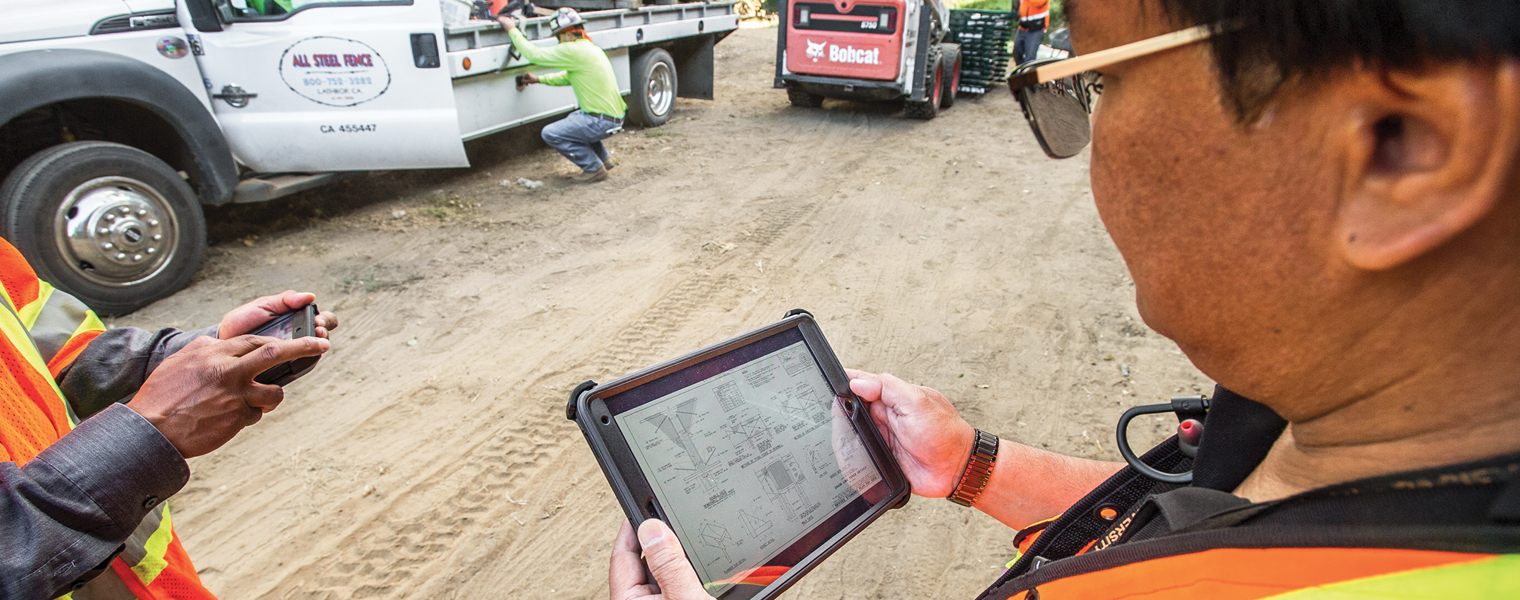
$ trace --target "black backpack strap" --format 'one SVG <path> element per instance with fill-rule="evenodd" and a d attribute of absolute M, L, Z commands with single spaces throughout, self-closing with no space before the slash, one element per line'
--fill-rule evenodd
<path fill-rule="evenodd" d="M 1125 467 L 1076 503 L 1058 518 L 1050 523 L 1024 554 L 990 587 L 979 596 L 977 600 L 996 600 L 1009 597 L 1007 593 L 999 594 L 1003 584 L 1047 562 L 1073 556 L 1113 528 L 1122 518 L 1104 519 L 1099 515 L 1106 509 L 1112 509 L 1116 515 L 1128 516 L 1139 502 L 1162 485 L 1129 467 Z M 1187 467 L 1190 460 L 1182 453 L 1174 436 L 1146 453 L 1141 458 L 1145 463 L 1162 470 L 1173 471 Z"/>
<path fill-rule="evenodd" d="M 1490 508 L 1489 516 L 1492 522 L 1497 524 L 1520 525 L 1520 477 L 1509 483 Z"/>

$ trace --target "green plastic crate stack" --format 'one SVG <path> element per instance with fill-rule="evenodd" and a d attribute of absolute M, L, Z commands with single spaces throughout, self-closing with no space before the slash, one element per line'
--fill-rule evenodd
<path fill-rule="evenodd" d="M 1009 42 L 1016 26 L 1017 18 L 1015 12 L 982 10 L 956 9 L 950 11 L 950 35 L 946 41 L 960 44 L 962 61 L 960 83 L 958 89 L 960 93 L 983 94 L 1005 80 L 1010 60 Z"/>

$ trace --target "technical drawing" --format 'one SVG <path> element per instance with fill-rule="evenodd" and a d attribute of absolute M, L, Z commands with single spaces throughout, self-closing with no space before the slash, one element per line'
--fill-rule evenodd
<path fill-rule="evenodd" d="M 739 511 L 739 518 L 741 523 L 746 529 L 749 535 L 753 537 L 757 537 L 769 531 L 774 525 L 768 520 L 754 516 L 743 510 Z"/>
<path fill-rule="evenodd" d="M 757 474 L 768 499 L 784 508 L 793 521 L 806 521 L 805 517 L 815 506 L 810 504 L 799 483 L 805 479 L 792 454 L 787 454 L 763 466 Z"/>
<path fill-rule="evenodd" d="M 769 430 L 769 425 L 762 416 L 753 416 L 740 422 L 732 423 L 728 426 L 732 435 L 730 442 L 736 444 L 743 444 L 758 454 L 762 454 L 769 450 L 774 443 L 773 437 Z"/>
<path fill-rule="evenodd" d="M 722 553 L 725 563 L 731 562 L 728 552 L 728 547 L 732 544 L 733 539 L 727 528 L 722 525 L 712 522 L 705 522 L 698 531 L 698 538 L 699 542 Z"/>
<path fill-rule="evenodd" d="M 689 468 L 675 467 L 680 470 L 703 471 L 714 451 L 703 453 L 692 436 L 691 427 L 698 415 L 693 410 L 697 400 L 693 398 L 679 402 L 673 411 L 651 415 L 642 419 L 646 423 L 655 427 L 673 443 L 681 447 L 690 464 Z"/>
<path fill-rule="evenodd" d="M 815 474 L 821 478 L 826 478 L 832 473 L 837 473 L 838 468 L 834 461 L 831 453 L 824 452 L 810 446 L 807 450 L 810 465 Z"/>
<path fill-rule="evenodd" d="M 809 370 L 816 369 L 816 364 L 809 352 L 806 348 L 799 346 L 790 349 L 781 354 L 781 359 L 782 365 L 788 375 L 794 377 Z"/>
<path fill-rule="evenodd" d="M 743 406 L 743 399 L 739 389 L 738 383 L 732 379 L 728 379 L 713 387 L 713 393 L 717 398 L 722 409 L 727 412 L 733 412 Z"/>
<path fill-rule="evenodd" d="M 782 408 L 789 416 L 820 425 L 829 421 L 828 402 L 820 400 L 815 393 L 813 386 L 806 382 L 799 382 L 797 386 L 787 391 L 787 397 L 781 400 L 780 404 Z"/>

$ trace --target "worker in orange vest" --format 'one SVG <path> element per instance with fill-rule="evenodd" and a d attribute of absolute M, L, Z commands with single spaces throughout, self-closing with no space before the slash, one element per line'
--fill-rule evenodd
<path fill-rule="evenodd" d="M 1049 0 L 1022 0 L 1019 5 L 1019 26 L 1015 40 L 1014 49 L 1016 64 L 1022 64 L 1037 58 L 1037 52 L 1044 39 L 1049 24 L 1050 14 Z"/>
<path fill-rule="evenodd" d="M 284 340 L 244 335 L 275 316 L 314 302 L 312 294 L 290 292 L 261 298 L 227 313 L 218 326 L 192 331 L 107 328 L 82 302 L 42 281 L 13 246 L 0 239 L 0 372 L 0 549 L 0 597 L 11 599 L 129 600 L 214 599 L 201 583 L 174 530 L 166 501 L 190 478 L 185 459 L 211 452 L 281 403 L 283 388 L 253 383 L 252 377 L 284 361 L 321 354 L 331 346 L 325 336 L 338 324 L 331 312 L 318 315 L 318 337 Z"/>

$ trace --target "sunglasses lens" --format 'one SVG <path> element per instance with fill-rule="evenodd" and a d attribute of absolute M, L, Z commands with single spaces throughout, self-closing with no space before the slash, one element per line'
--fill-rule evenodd
<path fill-rule="evenodd" d="M 1024 86 L 1018 90 L 1017 96 L 1025 111 L 1037 139 L 1046 153 L 1053 158 L 1068 158 L 1081 152 L 1091 141 L 1090 102 L 1087 98 L 1087 89 L 1080 84 L 1080 75 L 1043 84 Z"/>

